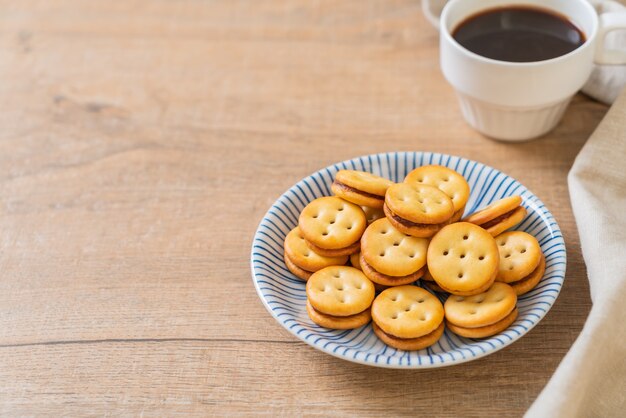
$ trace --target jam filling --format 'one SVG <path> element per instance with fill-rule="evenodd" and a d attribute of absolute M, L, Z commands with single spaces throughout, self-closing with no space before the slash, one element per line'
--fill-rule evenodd
<path fill-rule="evenodd" d="M 356 193 L 361 195 L 379 200 L 384 200 L 384 196 L 382 196 L 362 191 L 354 188 L 342 183 L 335 180 L 333 184 L 344 190 L 344 191 Z"/>
<path fill-rule="evenodd" d="M 487 229 L 496 225 L 505 220 L 513 215 L 513 213 L 518 209 L 516 208 L 499 216 L 485 223 L 480 225 L 482 228 Z"/>
<path fill-rule="evenodd" d="M 430 224 L 416 223 L 405 219 L 395 214 L 389 210 L 392 214 L 392 218 L 399 223 L 405 226 L 409 227 L 413 227 L 426 228 L 433 227 L 439 225 L 443 225 L 447 224 L 445 222 L 441 224 Z"/>

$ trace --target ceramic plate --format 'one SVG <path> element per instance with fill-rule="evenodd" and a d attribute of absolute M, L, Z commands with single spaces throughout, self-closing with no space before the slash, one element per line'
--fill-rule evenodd
<path fill-rule="evenodd" d="M 283 194 L 272 206 L 261 221 L 254 238 L 251 257 L 252 278 L 259 296 L 273 318 L 295 336 L 315 348 L 342 359 L 373 366 L 397 368 L 420 368 L 448 366 L 477 359 L 498 351 L 517 340 L 533 328 L 544 317 L 555 301 L 563 284 L 566 265 L 566 250 L 560 229 L 551 213 L 538 198 L 518 181 L 495 169 L 464 158 L 427 152 L 394 152 L 366 156 L 342 162 L 325 168 L 300 181 Z M 290 273 L 283 262 L 283 242 L 287 233 L 297 225 L 299 213 L 314 198 L 331 195 L 330 186 L 337 171 L 341 169 L 363 170 L 399 182 L 414 168 L 430 164 L 438 164 L 452 168 L 463 175 L 471 187 L 471 195 L 466 206 L 466 215 L 502 197 L 519 194 L 523 197 L 523 204 L 528 213 L 523 222 L 515 228 L 529 233 L 537 238 L 546 257 L 546 272 L 538 286 L 518 299 L 519 315 L 514 324 L 504 332 L 486 339 L 469 339 L 458 336 L 446 330 L 439 342 L 429 348 L 418 351 L 402 351 L 387 346 L 376 337 L 370 325 L 352 330 L 332 330 L 317 326 L 308 318 L 305 307 L 305 283 Z"/>

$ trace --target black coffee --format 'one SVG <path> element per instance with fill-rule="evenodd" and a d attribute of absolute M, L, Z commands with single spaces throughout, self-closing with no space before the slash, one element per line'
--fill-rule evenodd
<path fill-rule="evenodd" d="M 482 56 L 496 60 L 514 62 L 529 62 L 546 60 L 567 54 L 582 45 L 585 41 L 585 34 L 565 17 L 544 9 L 520 6 L 513 6 L 504 8 L 490 9 L 471 16 L 461 23 L 453 32 L 454 39 L 467 49 Z"/>

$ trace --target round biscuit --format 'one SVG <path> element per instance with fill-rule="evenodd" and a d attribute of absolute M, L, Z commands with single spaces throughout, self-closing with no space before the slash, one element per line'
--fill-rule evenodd
<path fill-rule="evenodd" d="M 361 253 L 368 264 L 380 273 L 391 276 L 405 276 L 416 272 L 426 264 L 426 256 L 429 240 L 425 238 L 418 238 L 402 233 L 392 226 L 387 218 L 383 218 L 376 221 L 368 226 L 361 239 Z"/>
<path fill-rule="evenodd" d="M 318 325 L 324 327 L 332 329 L 353 329 L 365 325 L 371 321 L 371 313 L 369 308 L 357 314 L 343 317 L 328 315 L 318 311 L 313 308 L 308 299 L 306 305 L 307 312 L 311 320 Z"/>
<path fill-rule="evenodd" d="M 291 262 L 302 269 L 310 272 L 314 272 L 326 267 L 333 265 L 345 265 L 349 256 L 329 257 L 320 255 L 313 251 L 307 244 L 299 228 L 295 226 L 287 235 L 284 242 L 284 249 Z"/>
<path fill-rule="evenodd" d="M 365 215 L 360 207 L 337 197 L 321 197 L 310 202 L 302 211 L 299 217 L 299 227 L 304 238 L 317 247 L 332 250 L 341 249 L 350 246 L 359 240 L 367 225 Z"/>
<path fill-rule="evenodd" d="M 395 183 L 385 178 L 373 174 L 368 172 L 351 170 L 339 170 L 335 176 L 335 180 L 352 188 L 371 194 L 380 196 L 384 196 L 389 186 Z"/>
<path fill-rule="evenodd" d="M 509 196 L 491 203 L 487 206 L 477 211 L 463 219 L 463 221 L 481 225 L 507 213 L 515 209 L 521 205 L 523 199 L 518 194 L 513 196 Z"/>
<path fill-rule="evenodd" d="M 306 294 L 312 306 L 318 311 L 325 314 L 335 316 L 348 316 L 357 314 L 370 307 L 375 295 L 374 284 L 360 271 L 352 267 L 344 266 L 331 266 L 320 270 L 312 274 L 306 285 Z"/>
<path fill-rule="evenodd" d="M 444 304 L 445 317 L 449 322 L 461 327 L 468 328 L 474 328 L 481 327 L 493 324 L 501 320 L 505 317 L 514 309 L 517 302 L 517 295 L 511 286 L 496 281 L 486 292 L 477 295 L 469 296 L 459 296 L 451 295 Z"/>
<path fill-rule="evenodd" d="M 364 211 L 368 225 L 375 221 L 384 217 L 385 217 L 385 214 L 382 208 L 383 207 L 378 207 L 362 206 L 362 210 Z"/>
<path fill-rule="evenodd" d="M 410 284 L 420 279 L 426 270 L 425 266 L 415 272 L 405 276 L 391 276 L 383 274 L 377 271 L 365 261 L 361 253 L 360 263 L 361 269 L 366 276 L 375 284 L 386 286 L 397 286 Z"/>
<path fill-rule="evenodd" d="M 390 186 L 385 197 L 385 203 L 390 210 L 396 215 L 406 220 L 420 224 L 439 224 L 448 221 L 454 213 L 454 207 L 449 197 L 443 192 L 437 188 L 432 186 L 419 184 L 412 185 L 407 183 L 400 183 Z"/>
<path fill-rule="evenodd" d="M 545 258 L 542 253 L 540 262 L 536 269 L 532 273 L 521 280 L 515 282 L 509 283 L 516 293 L 519 296 L 529 292 L 540 282 L 545 272 L 546 263 Z"/>
<path fill-rule="evenodd" d="M 412 285 L 406 285 L 386 289 L 377 296 L 372 305 L 372 320 L 386 333 L 399 338 L 416 338 L 429 334 L 438 328 L 442 323 L 444 316 L 443 306 L 437 297 L 426 290 Z"/>
<path fill-rule="evenodd" d="M 522 222 L 527 212 L 525 208 L 520 206 L 513 211 L 511 215 L 494 225 L 487 228 L 486 229 L 491 235 L 495 237 L 499 235 L 508 229 L 513 227 Z"/>
<path fill-rule="evenodd" d="M 445 226 L 432 238 L 427 253 L 427 261 L 428 269 L 433 278 L 440 287 L 450 293 L 458 295 L 471 295 L 483 292 L 488 289 L 495 278 L 498 270 L 499 256 L 497 246 L 493 237 L 482 228 L 470 223 L 460 222 Z"/>
<path fill-rule="evenodd" d="M 542 254 L 540 246 L 536 238 L 526 232 L 518 231 L 511 231 L 498 235 L 495 239 L 499 253 L 499 267 L 496 281 L 509 283 L 521 280 L 533 272 L 539 264 Z"/>
<path fill-rule="evenodd" d="M 458 216 L 462 215 L 462 210 L 469 199 L 470 191 L 469 185 L 463 176 L 457 172 L 447 167 L 436 165 L 429 165 L 416 168 L 407 175 L 404 182 L 411 184 L 424 184 L 436 187 L 448 195 L 454 206 L 454 212 L 461 211 Z"/>
<path fill-rule="evenodd" d="M 304 270 L 296 265 L 291 261 L 286 253 L 284 253 L 284 260 L 285 264 L 290 272 L 294 274 L 297 277 L 304 281 L 308 280 L 312 274 L 312 272 Z"/>
<path fill-rule="evenodd" d="M 387 345 L 400 350 L 411 351 L 420 350 L 428 347 L 436 343 L 440 339 L 443 334 L 445 327 L 443 321 L 436 329 L 430 333 L 420 337 L 407 339 L 394 336 L 386 333 L 374 322 L 372 325 L 373 330 L 377 337 Z"/>
<path fill-rule="evenodd" d="M 506 329 L 514 322 L 518 315 L 518 310 L 516 306 L 505 318 L 493 324 L 482 327 L 474 328 L 466 328 L 455 325 L 448 321 L 446 321 L 446 327 L 452 332 L 458 335 L 468 338 L 484 338 L 498 334 Z"/>

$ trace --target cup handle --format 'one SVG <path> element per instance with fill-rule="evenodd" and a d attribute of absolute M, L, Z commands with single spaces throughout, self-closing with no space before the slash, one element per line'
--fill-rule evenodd
<path fill-rule="evenodd" d="M 427 20 L 437 29 L 439 29 L 440 20 L 438 16 L 433 13 L 433 10 L 431 4 L 431 0 L 422 0 L 421 3 L 422 7 L 422 11 Z"/>
<path fill-rule="evenodd" d="M 594 62 L 601 65 L 615 65 L 626 64 L 626 50 L 610 49 L 605 48 L 605 38 L 608 33 L 615 30 L 626 30 L 626 13 L 622 12 L 611 12 L 607 13 L 599 14 L 599 28 L 597 36 L 597 44 Z"/>

